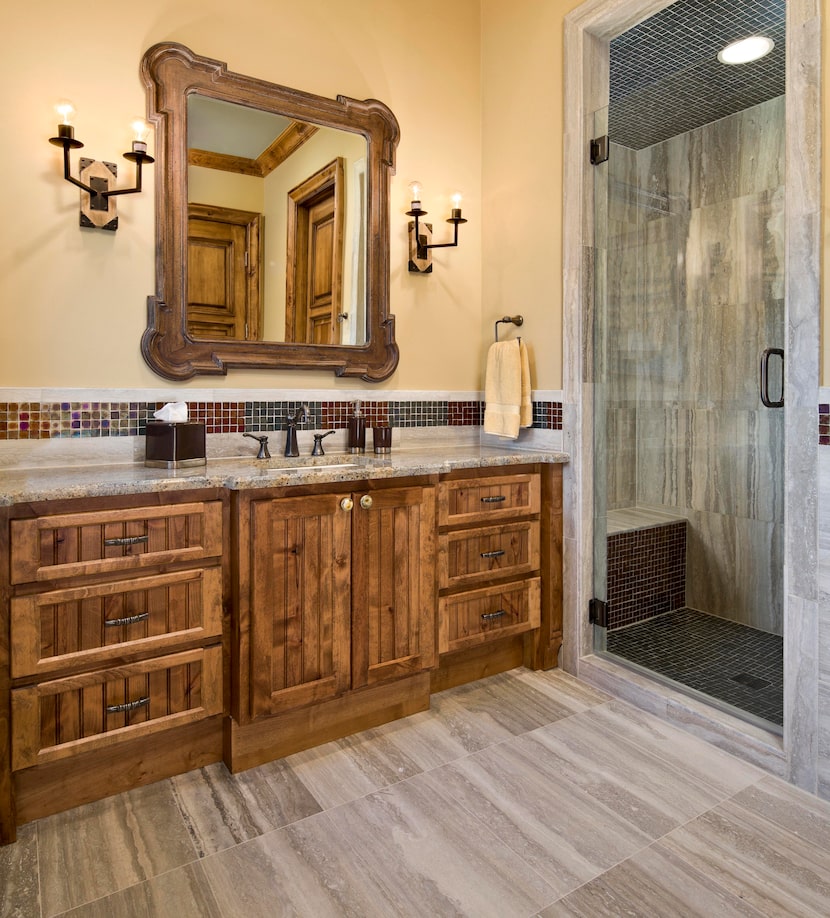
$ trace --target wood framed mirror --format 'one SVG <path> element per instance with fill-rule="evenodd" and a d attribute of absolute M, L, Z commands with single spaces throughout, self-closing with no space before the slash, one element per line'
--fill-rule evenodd
<path fill-rule="evenodd" d="M 232 368 L 332 370 L 335 374 L 379 382 L 394 373 L 398 360 L 394 318 L 389 312 L 389 186 L 399 134 L 397 121 L 387 106 L 375 100 L 330 99 L 228 71 L 225 63 L 197 55 L 179 43 L 160 43 L 148 49 L 141 62 L 141 75 L 148 94 L 148 117 L 156 129 L 156 294 L 148 299 L 148 326 L 140 342 L 143 356 L 154 372 L 175 381 L 203 374 L 225 374 Z"/>

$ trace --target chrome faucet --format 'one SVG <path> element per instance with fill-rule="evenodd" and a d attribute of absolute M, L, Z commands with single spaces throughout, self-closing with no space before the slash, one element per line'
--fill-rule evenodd
<path fill-rule="evenodd" d="M 259 441 L 259 450 L 256 459 L 270 459 L 271 457 L 268 447 L 268 436 L 259 436 L 249 433 L 243 433 L 243 436 Z"/>
<path fill-rule="evenodd" d="M 285 457 L 298 457 L 299 453 L 296 430 L 297 424 L 307 419 L 308 413 L 308 407 L 303 404 L 298 407 L 293 415 L 289 415 L 287 419 L 286 432 L 286 440 L 284 454 Z"/>

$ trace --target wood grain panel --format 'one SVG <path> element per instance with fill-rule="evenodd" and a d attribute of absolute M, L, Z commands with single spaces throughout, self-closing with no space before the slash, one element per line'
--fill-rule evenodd
<path fill-rule="evenodd" d="M 170 655 L 106 670 L 86 673 L 12 690 L 12 769 L 17 770 L 111 746 L 128 737 L 155 733 L 222 712 L 222 648 L 217 646 Z M 147 704 L 140 703 L 145 697 L 150 699 Z"/>
<path fill-rule="evenodd" d="M 349 687 L 350 601 L 351 582 L 350 565 L 351 516 L 339 506 L 342 495 L 326 494 L 297 498 L 252 501 L 250 505 L 250 582 L 247 586 L 251 613 L 250 664 L 242 674 L 243 684 L 247 673 L 249 706 L 241 718 L 273 713 L 290 707 L 316 702 L 344 691 Z"/>
<path fill-rule="evenodd" d="M 540 565 L 540 540 L 539 525 L 537 521 L 530 520 L 493 527 L 485 527 L 442 533 L 439 538 L 438 568 L 439 572 L 439 587 L 446 588 L 480 583 L 498 577 L 516 576 L 538 570 Z"/>
<path fill-rule="evenodd" d="M 211 502 L 64 514 L 11 521 L 11 582 L 16 584 L 142 568 L 165 563 L 191 561 L 222 555 L 222 506 L 220 500 Z M 117 545 L 104 544 L 113 539 L 140 539 L 145 541 Z"/>
<path fill-rule="evenodd" d="M 13 598 L 11 602 L 11 622 L 15 636 L 11 656 L 12 675 L 16 678 L 28 676 L 39 677 L 66 668 L 99 668 L 115 657 L 131 652 L 167 652 L 184 639 L 208 639 L 222 634 L 222 604 L 221 571 L 216 567 L 73 587 Z"/>
<path fill-rule="evenodd" d="M 541 487 L 539 475 L 536 472 L 444 481 L 439 484 L 439 526 L 453 526 L 479 523 L 524 515 L 534 515 L 540 513 L 541 501 Z"/>
<path fill-rule="evenodd" d="M 540 577 L 514 583 L 480 589 L 444 597 L 439 601 L 439 652 L 443 653 L 468 647 L 499 637 L 513 635 L 539 627 L 541 606 L 540 597 Z"/>

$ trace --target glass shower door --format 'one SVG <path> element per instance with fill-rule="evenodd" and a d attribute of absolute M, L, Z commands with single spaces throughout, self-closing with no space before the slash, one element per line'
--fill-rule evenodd
<path fill-rule="evenodd" d="M 594 166 L 595 245 L 594 310 L 594 596 L 600 601 L 595 646 L 751 718 L 780 725 L 782 706 L 784 408 L 781 403 L 784 331 L 783 179 L 784 96 L 637 151 L 611 142 L 608 161 Z M 594 137 L 603 134 L 609 112 L 596 113 Z"/>

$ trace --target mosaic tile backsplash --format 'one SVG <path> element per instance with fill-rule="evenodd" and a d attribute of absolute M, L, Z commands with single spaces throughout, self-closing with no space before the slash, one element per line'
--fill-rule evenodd
<path fill-rule="evenodd" d="M 52 438 L 140 436 L 145 433 L 147 423 L 164 402 L 0 402 L 0 440 L 48 439 Z M 286 417 L 304 403 L 309 407 L 309 418 L 299 428 L 309 430 L 346 428 L 348 419 L 353 410 L 351 401 L 287 401 L 188 402 L 190 420 L 205 422 L 207 434 L 271 431 L 283 428 Z M 464 401 L 435 400 L 431 401 L 367 401 L 362 402 L 361 411 L 367 419 L 367 426 L 387 425 L 394 428 L 479 426 L 483 423 L 484 401 Z M 562 430 L 562 405 L 558 402 L 539 401 L 533 403 L 533 428 L 547 430 Z"/>

